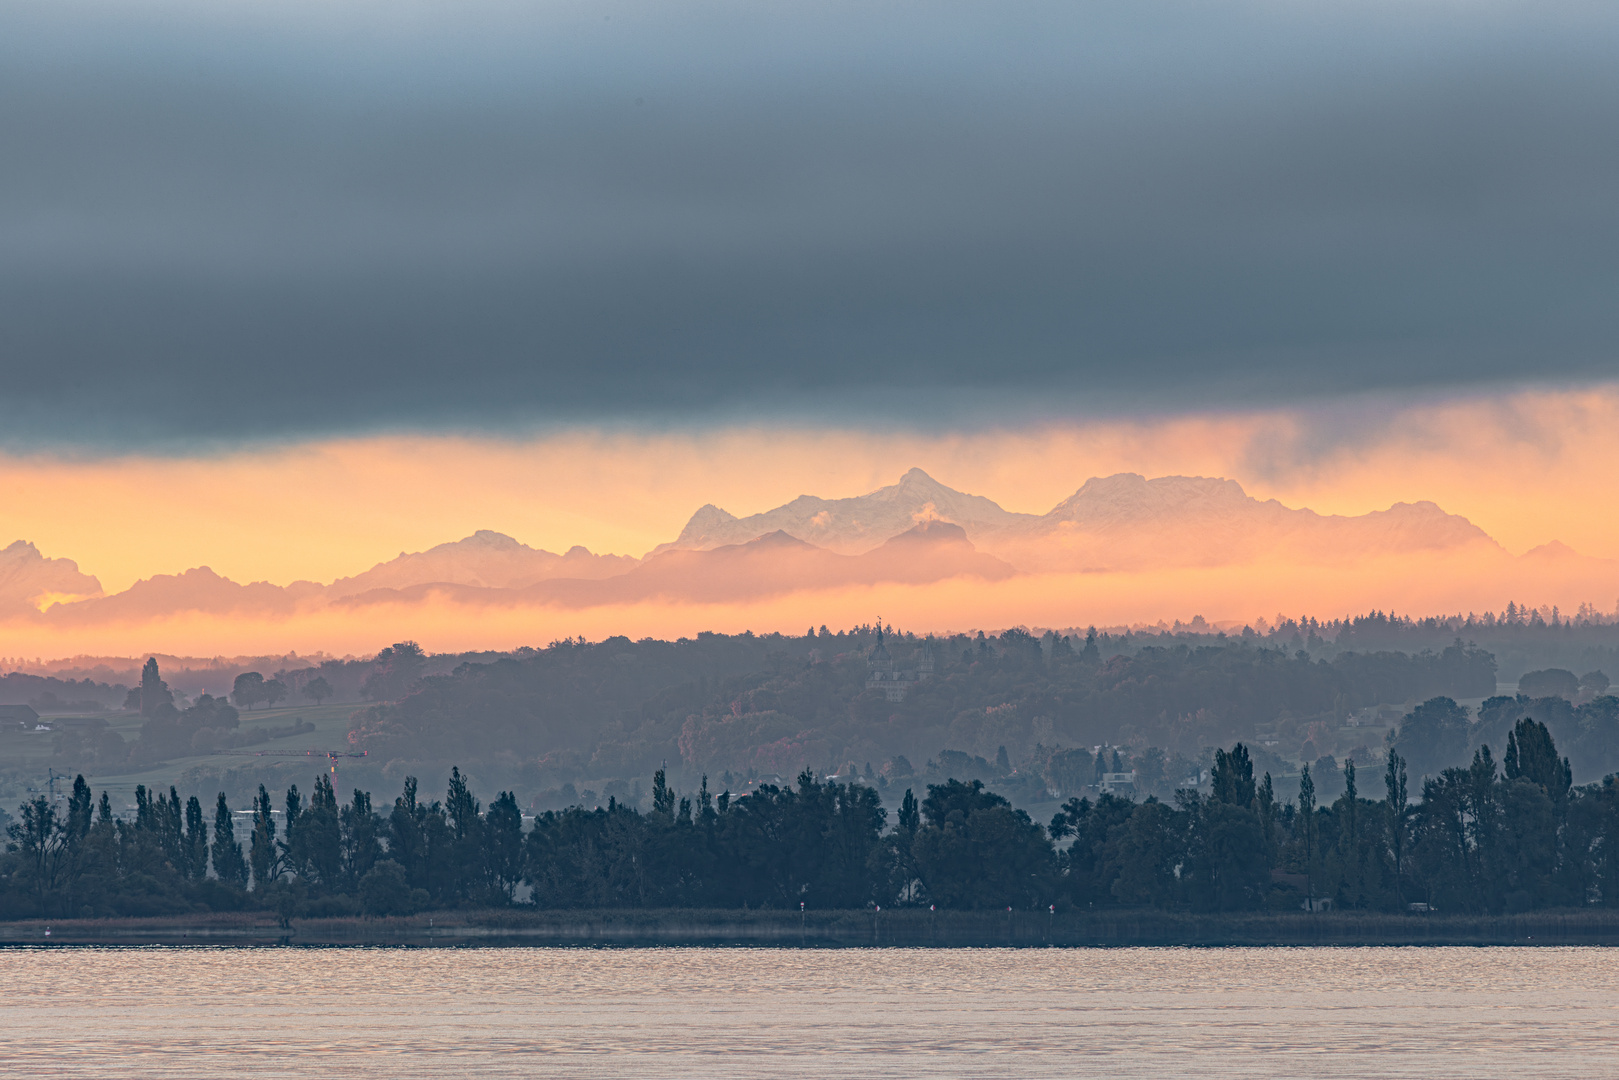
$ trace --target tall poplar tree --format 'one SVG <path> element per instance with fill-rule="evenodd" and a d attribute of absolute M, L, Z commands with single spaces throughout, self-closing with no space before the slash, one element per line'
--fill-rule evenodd
<path fill-rule="evenodd" d="M 249 855 L 254 890 L 263 890 L 280 875 L 280 865 L 276 840 L 277 825 L 273 817 L 271 797 L 262 783 L 254 803 L 254 824 Z"/>
<path fill-rule="evenodd" d="M 1360 907 L 1365 904 L 1361 832 L 1356 772 L 1353 760 L 1347 760 L 1344 769 L 1346 789 L 1340 800 L 1339 824 L 1339 850 L 1344 892 L 1351 906 Z"/>
<path fill-rule="evenodd" d="M 1396 751 L 1390 749 L 1385 778 L 1389 843 L 1390 853 L 1393 859 L 1396 894 L 1401 908 L 1405 907 L 1403 891 L 1405 866 L 1406 841 L 1408 830 L 1408 804 L 1407 775 L 1405 761 Z"/>
<path fill-rule="evenodd" d="M 228 806 L 224 792 L 219 792 L 216 805 L 212 858 L 215 874 L 222 883 L 238 888 L 246 888 L 248 874 L 248 867 L 244 857 L 241 843 L 235 840 L 233 816 Z"/>
<path fill-rule="evenodd" d="M 185 806 L 185 830 L 182 844 L 183 854 L 183 871 L 188 880 L 199 881 L 206 878 L 209 864 L 209 856 L 207 834 L 202 807 L 197 796 L 190 796 Z"/>
<path fill-rule="evenodd" d="M 1305 764 L 1301 773 L 1298 797 L 1299 831 L 1303 852 L 1309 899 L 1313 909 L 1314 903 L 1314 868 L 1316 852 L 1315 790 L 1309 767 Z"/>

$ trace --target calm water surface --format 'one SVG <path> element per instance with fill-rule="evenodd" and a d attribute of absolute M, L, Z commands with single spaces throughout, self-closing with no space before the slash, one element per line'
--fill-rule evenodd
<path fill-rule="evenodd" d="M 1172 1077 L 1619 1077 L 1619 952 L 1600 949 L 1217 949 L 1015 950 L 532 949 L 56 948 L 0 950 L 0 1074 L 45 1077 L 469 1077 Z"/>

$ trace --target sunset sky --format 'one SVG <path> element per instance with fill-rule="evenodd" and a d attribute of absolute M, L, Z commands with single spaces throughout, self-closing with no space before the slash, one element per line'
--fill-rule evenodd
<path fill-rule="evenodd" d="M 1431 500 L 1472 520 L 1514 553 L 1557 539 L 1588 555 L 1619 559 L 1619 515 L 1608 492 L 1609 463 L 1619 458 L 1619 389 L 1485 395 L 1407 408 L 1365 401 L 1351 422 L 1344 410 L 1191 413 L 1171 417 L 939 432 L 796 426 L 645 430 L 576 427 L 519 439 L 434 433 L 336 437 L 232 448 L 196 455 L 65 458 L 59 455 L 11 456 L 2 466 L 12 497 L 4 518 L 14 536 L 31 540 L 48 555 L 71 557 L 113 592 L 144 576 L 206 565 L 237 581 L 333 580 L 386 559 L 489 528 L 559 553 L 573 545 L 638 556 L 675 537 L 692 512 L 709 501 L 739 515 L 768 509 L 801 494 L 852 496 L 889 483 L 914 464 L 960 490 L 989 496 L 1011 510 L 1043 514 L 1089 477 L 1124 471 L 1234 477 L 1250 494 L 1328 513 L 1359 514 L 1401 501 Z"/>
<path fill-rule="evenodd" d="M 1611 470 L 1619 455 L 1619 64 L 1619 13 L 1584 3 L 1014 4 L 442 3 L 21 0 L 0 22 L 0 545 L 23 538 L 120 591 L 142 577 L 205 565 L 236 581 L 328 580 L 487 528 L 537 547 L 644 555 L 707 502 L 747 515 L 807 494 L 850 497 L 893 482 L 910 466 L 1013 510 L 1043 514 L 1090 477 L 1125 472 L 1231 477 L 1257 497 L 1349 515 L 1427 499 L 1476 523 L 1515 555 L 1556 539 L 1589 556 L 1619 559 Z M 1234 575 L 1214 583 L 1150 587 L 1012 588 L 962 601 L 961 625 L 1190 618 L 1199 596 L 1247 619 L 1297 587 Z M 1338 615 L 1347 607 L 1492 602 L 1499 589 L 1417 588 L 1438 572 L 1384 570 L 1317 594 Z M 682 633 L 724 623 L 821 621 L 811 600 L 751 612 L 623 612 L 624 632 Z M 255 648 L 350 648 L 395 629 L 378 625 L 254 628 Z M 1531 602 L 1613 601 L 1603 580 Z M 911 608 L 941 627 L 954 617 L 940 592 Z M 84 649 L 156 647 L 128 627 Z M 489 644 L 512 645 L 539 630 L 514 615 Z M 208 626 L 163 638 L 211 654 Z M 477 638 L 476 617 L 444 641 Z"/>

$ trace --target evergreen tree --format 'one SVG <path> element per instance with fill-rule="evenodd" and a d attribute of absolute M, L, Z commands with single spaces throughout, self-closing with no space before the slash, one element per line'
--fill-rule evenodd
<path fill-rule="evenodd" d="M 1087 664 L 1098 664 L 1100 660 L 1100 651 L 1098 645 L 1098 637 L 1096 629 L 1088 626 L 1084 645 L 1079 655 L 1081 661 Z"/>

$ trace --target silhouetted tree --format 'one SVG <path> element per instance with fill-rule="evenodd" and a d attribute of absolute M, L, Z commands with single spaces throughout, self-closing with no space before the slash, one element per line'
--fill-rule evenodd
<path fill-rule="evenodd" d="M 254 705 L 266 700 L 265 689 L 265 679 L 260 672 L 245 672 L 238 675 L 234 680 L 231 698 L 237 707 L 250 710 Z"/>
<path fill-rule="evenodd" d="M 523 877 L 523 842 L 521 814 L 514 795 L 510 792 L 501 792 L 490 805 L 485 815 L 485 832 L 491 881 L 497 897 L 505 903 L 511 902 L 516 886 Z"/>
<path fill-rule="evenodd" d="M 1393 862 L 1395 888 L 1400 906 L 1404 907 L 1404 881 L 1408 826 L 1407 774 L 1404 760 L 1396 751 L 1390 750 L 1385 775 L 1386 798 L 1385 802 L 1389 849 Z"/>
<path fill-rule="evenodd" d="M 448 826 L 450 843 L 449 862 L 452 875 L 451 894 L 460 900 L 481 896 L 487 883 L 483 823 L 479 804 L 458 768 L 452 768 L 444 808 Z"/>
<path fill-rule="evenodd" d="M 1518 721 L 1508 740 L 1504 763 L 1506 780 L 1526 779 L 1540 787 L 1554 803 L 1560 803 L 1566 796 L 1572 784 L 1572 772 L 1567 757 L 1559 760 L 1554 742 L 1546 726 L 1532 719 L 1525 718 Z"/>
<path fill-rule="evenodd" d="M 1308 899 L 1313 903 L 1315 891 L 1317 844 L 1317 825 L 1315 811 L 1315 789 L 1309 766 L 1302 766 L 1297 801 L 1298 811 L 1296 817 L 1303 869 L 1308 879 Z"/>
<path fill-rule="evenodd" d="M 212 861 L 215 874 L 222 883 L 239 889 L 247 886 L 248 867 L 244 857 L 241 843 L 235 840 L 234 818 L 227 804 L 225 793 L 220 791 L 217 796 L 212 849 Z"/>
<path fill-rule="evenodd" d="M 949 780 L 943 785 L 929 785 L 922 807 L 926 823 L 915 838 L 914 849 L 918 871 L 929 896 L 942 905 L 961 908 L 1036 907 L 1049 902 L 1055 891 L 1055 860 L 1043 830 L 1001 796 L 985 791 L 983 783 Z M 991 850 L 997 854 L 993 859 L 985 858 Z"/>
<path fill-rule="evenodd" d="M 1232 806 L 1248 807 L 1254 804 L 1256 791 L 1251 758 L 1246 747 L 1240 741 L 1229 752 L 1217 748 L 1211 778 L 1214 799 Z"/>
<path fill-rule="evenodd" d="M 340 815 L 341 859 L 341 879 L 347 888 L 362 880 L 384 856 L 381 838 L 382 823 L 373 811 L 370 793 L 355 790 L 348 805 L 343 806 Z"/>
<path fill-rule="evenodd" d="M 1467 743 L 1468 710 L 1448 697 L 1436 697 L 1424 702 L 1406 715 L 1399 728 L 1395 747 L 1417 773 L 1436 776 L 1445 766 L 1464 762 Z"/>
<path fill-rule="evenodd" d="M 1096 628 L 1092 626 L 1087 629 L 1084 645 L 1079 655 L 1080 660 L 1087 664 L 1098 664 L 1100 660 L 1100 650 L 1098 645 Z"/>
<path fill-rule="evenodd" d="M 173 696 L 165 682 L 161 679 L 157 662 L 152 656 L 143 665 L 140 690 L 140 710 L 143 716 L 150 718 L 162 715 L 165 706 L 173 709 Z"/>
<path fill-rule="evenodd" d="M 255 891 L 265 889 L 280 876 L 281 863 L 276 840 L 277 824 L 274 818 L 271 797 L 262 783 L 254 803 L 254 826 L 251 838 L 249 857 Z"/>
<path fill-rule="evenodd" d="M 191 796 L 185 804 L 185 831 L 183 847 L 183 872 L 191 881 L 201 881 L 208 875 L 209 855 L 207 833 L 201 804 L 196 796 Z"/>
<path fill-rule="evenodd" d="M 264 682 L 260 692 L 261 698 L 268 707 L 273 707 L 288 696 L 288 689 L 285 683 L 278 679 L 272 679 Z"/>
<path fill-rule="evenodd" d="M 362 683 L 361 694 L 369 700 L 394 701 L 403 698 L 425 670 L 427 656 L 414 640 L 395 644 L 380 651 L 374 661 L 372 673 Z"/>

